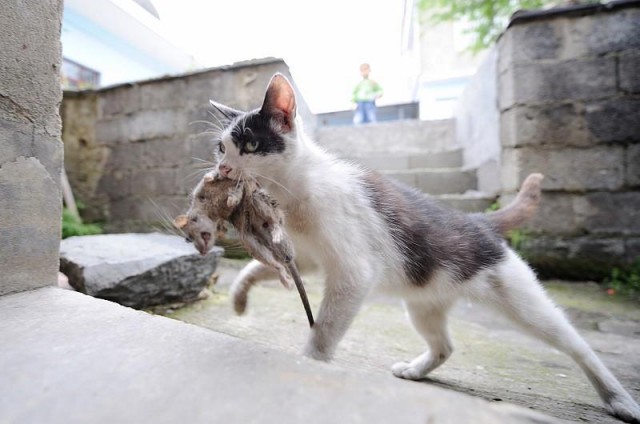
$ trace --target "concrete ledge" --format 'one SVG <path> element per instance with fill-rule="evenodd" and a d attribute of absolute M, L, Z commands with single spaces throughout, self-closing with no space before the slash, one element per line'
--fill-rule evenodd
<path fill-rule="evenodd" d="M 497 404 L 431 386 L 356 372 L 266 348 L 198 327 L 151 315 L 77 293 L 53 288 L 0 297 L 0 339 L 4 341 L 0 354 L 0 369 L 4 370 L 0 384 L 0 423 L 109 423 L 122 422 L 185 423 L 238 422 L 274 423 L 381 422 L 550 423 L 554 420 L 528 410 L 501 403 Z M 308 331 L 303 326 L 290 331 Z"/>

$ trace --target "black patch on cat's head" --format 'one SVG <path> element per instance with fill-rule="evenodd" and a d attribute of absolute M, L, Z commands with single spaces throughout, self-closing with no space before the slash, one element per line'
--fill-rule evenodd
<path fill-rule="evenodd" d="M 233 122 L 231 132 L 232 141 L 239 150 L 241 155 L 246 154 L 254 154 L 264 156 L 271 154 L 279 154 L 285 151 L 286 144 L 284 139 L 279 133 L 275 131 L 270 123 L 270 118 L 266 116 L 257 110 L 247 113 Z M 258 143 L 256 150 L 252 152 L 247 150 L 247 143 Z"/>

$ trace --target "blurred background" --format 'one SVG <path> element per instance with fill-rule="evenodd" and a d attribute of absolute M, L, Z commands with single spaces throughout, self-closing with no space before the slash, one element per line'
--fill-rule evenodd
<path fill-rule="evenodd" d="M 316 114 L 351 109 L 351 91 L 360 78 L 359 65 L 364 62 L 371 63 L 371 77 L 383 86 L 385 92 L 378 105 L 421 103 L 420 114 L 421 119 L 438 119 L 450 117 L 454 103 L 482 60 L 483 53 L 472 53 L 469 49 L 473 41 L 465 19 L 436 24 L 425 18 L 431 5 L 428 1 L 402 0 L 373 2 L 364 0 L 311 2 L 286 0 L 261 1 L 241 0 L 232 2 L 187 0 L 178 2 L 171 0 L 66 0 L 62 33 L 65 89 L 99 87 L 224 65 L 256 58 L 277 57 L 284 59 L 312 112 Z"/>

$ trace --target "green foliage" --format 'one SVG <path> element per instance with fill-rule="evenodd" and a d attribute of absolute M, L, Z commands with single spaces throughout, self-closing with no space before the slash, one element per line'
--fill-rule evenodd
<path fill-rule="evenodd" d="M 475 35 L 473 43 L 469 46 L 469 50 L 476 53 L 492 45 L 507 25 L 512 14 L 518 10 L 527 9 L 540 9 L 554 0 L 466 0 L 462 1 L 454 0 L 419 0 L 418 5 L 419 10 L 430 12 L 430 20 L 435 23 L 464 20 L 472 24 L 469 32 Z M 587 0 L 582 3 L 596 2 L 592 0 Z"/>
<path fill-rule="evenodd" d="M 525 230 L 515 229 L 516 230 L 511 230 L 507 232 L 506 238 L 509 244 L 520 256 L 525 257 L 525 253 L 523 249 L 525 242 L 528 240 L 529 236 Z"/>
<path fill-rule="evenodd" d="M 484 212 L 487 213 L 499 210 L 500 208 L 500 204 L 496 201 L 495 201 L 487 208 L 486 208 Z"/>
<path fill-rule="evenodd" d="M 611 271 L 610 277 L 606 281 L 608 287 L 618 293 L 635 299 L 640 301 L 640 259 L 637 259 L 632 265 L 627 268 L 622 268 L 614 267 Z"/>
<path fill-rule="evenodd" d="M 101 234 L 103 231 L 101 226 L 97 224 L 84 224 L 81 219 L 75 216 L 66 208 L 64 207 L 62 217 L 62 239 L 74 236 L 90 235 L 97 234 Z"/>

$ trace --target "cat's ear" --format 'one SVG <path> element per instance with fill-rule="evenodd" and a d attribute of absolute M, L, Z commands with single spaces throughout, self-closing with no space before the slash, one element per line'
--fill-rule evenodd
<path fill-rule="evenodd" d="M 272 78 L 267 88 L 264 101 L 260 113 L 273 119 L 280 127 L 283 133 L 287 133 L 293 130 L 296 113 L 296 106 L 295 93 L 293 88 L 289 81 L 282 74 L 276 73 Z"/>
<path fill-rule="evenodd" d="M 174 220 L 174 224 L 178 229 L 182 229 L 183 228 L 187 225 L 188 219 L 189 218 L 185 215 L 178 215 Z"/>
<path fill-rule="evenodd" d="M 210 99 L 210 105 L 217 111 L 226 119 L 229 121 L 231 121 L 243 113 L 240 111 L 227 106 L 216 102 Z"/>

